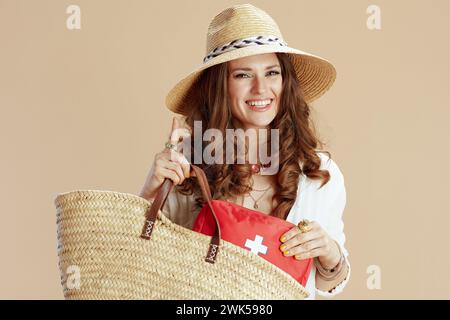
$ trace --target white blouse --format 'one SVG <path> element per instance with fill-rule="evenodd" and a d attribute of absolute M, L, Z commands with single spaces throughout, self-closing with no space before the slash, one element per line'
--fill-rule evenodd
<path fill-rule="evenodd" d="M 330 181 L 319 189 L 322 180 L 313 180 L 307 177 L 303 173 L 300 177 L 296 200 L 290 211 L 286 220 L 294 224 L 299 223 L 301 219 L 306 219 L 318 222 L 330 236 L 340 244 L 341 250 L 346 258 L 349 271 L 346 279 L 334 289 L 331 293 L 319 290 L 315 286 L 315 280 L 316 268 L 313 263 L 310 274 L 307 282 L 306 289 L 310 294 L 308 300 L 315 299 L 315 293 L 325 297 L 331 297 L 341 292 L 349 280 L 350 276 L 350 265 L 348 262 L 348 252 L 344 246 L 345 240 L 343 217 L 343 213 L 346 202 L 346 194 L 343 176 L 336 163 L 325 154 L 317 152 L 321 160 L 321 169 L 325 169 L 329 171 L 330 175 Z M 174 222 L 187 228 L 191 229 L 198 214 L 199 209 L 194 206 L 195 200 L 194 195 L 188 196 L 172 191 L 169 195 L 161 211 Z"/>

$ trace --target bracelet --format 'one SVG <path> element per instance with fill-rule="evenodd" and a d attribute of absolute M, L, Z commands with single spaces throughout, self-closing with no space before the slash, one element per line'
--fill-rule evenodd
<path fill-rule="evenodd" d="M 337 244 L 340 256 L 340 259 L 337 265 L 330 269 L 327 269 L 323 267 L 318 259 L 315 260 L 316 269 L 320 276 L 326 280 L 332 280 L 337 277 L 342 272 L 345 261 L 345 258 L 342 252 L 340 245 L 335 241 L 336 245 Z"/>

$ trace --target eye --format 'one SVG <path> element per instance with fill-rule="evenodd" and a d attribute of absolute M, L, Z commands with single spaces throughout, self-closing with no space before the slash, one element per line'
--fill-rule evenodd
<path fill-rule="evenodd" d="M 269 71 L 269 74 L 274 75 L 278 75 L 281 73 L 277 71 Z"/>
<path fill-rule="evenodd" d="M 235 78 L 247 78 L 251 77 L 249 75 L 244 73 L 240 73 L 240 74 L 235 75 Z M 279 75 L 280 73 L 281 72 L 277 71 L 272 70 L 267 73 L 267 75 Z"/>
<path fill-rule="evenodd" d="M 235 75 L 235 78 L 245 78 L 249 75 L 242 73 L 240 74 Z"/>

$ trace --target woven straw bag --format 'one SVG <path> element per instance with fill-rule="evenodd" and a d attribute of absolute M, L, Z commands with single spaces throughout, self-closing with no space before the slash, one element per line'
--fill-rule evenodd
<path fill-rule="evenodd" d="M 90 190 L 81 190 L 58 194 L 55 199 L 57 214 L 57 231 L 59 264 L 64 295 L 66 299 L 302 299 L 308 296 L 306 289 L 289 275 L 264 259 L 244 249 L 220 239 L 220 227 L 213 237 L 198 233 L 171 222 L 160 210 L 173 186 L 170 180 L 166 179 L 158 191 L 157 195 L 152 203 L 136 195 L 108 191 Z M 192 165 L 192 174 L 197 177 L 204 197 L 210 204 L 211 196 L 206 177 L 201 169 Z M 78 270 L 79 285 L 72 287 L 70 279 L 73 275 L 70 270 Z"/>

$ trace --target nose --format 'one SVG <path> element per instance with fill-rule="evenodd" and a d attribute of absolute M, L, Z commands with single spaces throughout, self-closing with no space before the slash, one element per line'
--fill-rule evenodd
<path fill-rule="evenodd" d="M 266 80 L 265 76 L 256 76 L 254 79 L 253 87 L 253 91 L 257 94 L 261 94 L 265 92 L 266 92 L 268 83 L 267 82 L 267 78 Z"/>

